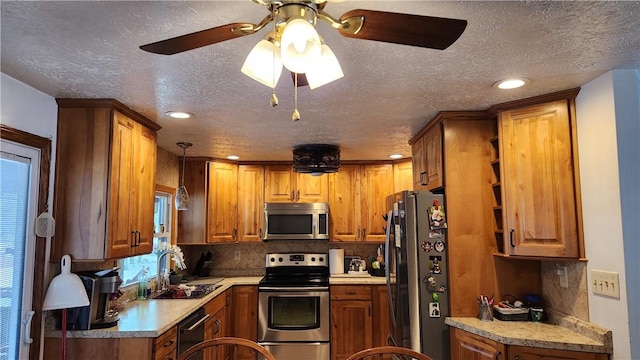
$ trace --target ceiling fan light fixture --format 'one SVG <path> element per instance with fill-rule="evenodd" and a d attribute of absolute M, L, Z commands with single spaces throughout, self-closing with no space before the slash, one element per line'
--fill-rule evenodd
<path fill-rule="evenodd" d="M 338 146 L 325 144 L 309 144 L 296 146 L 293 150 L 293 170 L 300 173 L 307 173 L 315 176 L 319 176 L 325 173 L 334 173 L 339 171 L 340 165 L 340 150 Z"/>
<path fill-rule="evenodd" d="M 247 57 L 241 69 L 242 73 L 270 88 L 274 88 L 277 84 L 281 75 L 282 69 L 282 64 L 280 52 L 276 47 L 275 40 L 271 35 L 267 35 L 267 37 L 256 44 Z"/>
<path fill-rule="evenodd" d="M 281 39 L 281 56 L 283 65 L 290 71 L 298 73 L 305 73 L 314 67 L 320 59 L 322 55 L 322 46 L 320 38 L 312 23 L 302 18 L 295 18 L 288 21 L 283 31 Z"/>
<path fill-rule="evenodd" d="M 532 80 L 525 78 L 508 78 L 510 79 L 506 79 L 498 81 L 493 84 L 493 86 L 498 88 L 501 89 L 506 90 L 518 88 L 528 84 Z"/>
<path fill-rule="evenodd" d="M 314 89 L 339 79 L 343 77 L 344 75 L 338 60 L 332 50 L 325 44 L 323 44 L 321 58 L 313 69 L 312 69 L 305 74 L 309 85 L 310 89 Z"/>

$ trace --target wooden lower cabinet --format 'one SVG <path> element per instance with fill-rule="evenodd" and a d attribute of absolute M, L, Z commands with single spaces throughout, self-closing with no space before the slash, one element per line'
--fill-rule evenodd
<path fill-rule="evenodd" d="M 227 317 L 227 298 L 226 294 L 231 290 L 227 290 L 226 292 L 219 295 L 210 301 L 204 306 L 206 314 L 211 315 L 205 322 L 205 331 L 204 338 L 205 340 L 223 337 L 227 335 L 228 322 Z M 226 349 L 222 348 L 217 349 L 218 353 L 216 358 L 215 350 L 211 349 L 205 349 L 203 353 L 203 360 L 226 359 L 227 357 Z"/>
<path fill-rule="evenodd" d="M 68 359 L 116 360 L 125 359 L 177 360 L 177 326 L 172 328 L 156 338 L 68 338 L 66 349 Z M 56 360 L 61 358 L 61 338 L 45 338 L 44 360 Z"/>
<path fill-rule="evenodd" d="M 607 360 L 609 354 L 538 348 L 513 345 L 506 345 L 466 331 L 455 328 L 451 328 L 450 334 L 451 342 L 451 360 L 477 360 L 488 359 L 495 360 L 499 359 L 520 360 Z"/>
<path fill-rule="evenodd" d="M 508 349 L 509 359 L 512 360 L 608 360 L 608 354 L 585 352 L 569 351 L 563 350 L 547 349 L 519 346 L 509 346 Z"/>
<path fill-rule="evenodd" d="M 257 341 L 257 332 L 258 322 L 257 318 L 258 304 L 258 295 L 257 286 L 233 286 L 232 304 L 233 314 L 231 335 L 236 337 L 245 338 L 250 340 Z M 250 360 L 255 359 L 255 354 L 252 350 L 246 349 L 238 349 L 238 353 L 236 359 L 241 360 Z"/>
<path fill-rule="evenodd" d="M 173 327 L 154 340 L 154 350 L 153 360 L 172 360 L 177 358 L 177 327 Z"/>
<path fill-rule="evenodd" d="M 331 351 L 331 360 L 343 360 L 356 352 L 364 349 L 373 347 L 373 330 L 371 286 L 336 285 L 330 287 L 330 301 Z"/>
<path fill-rule="evenodd" d="M 450 328 L 450 344 L 451 360 L 499 360 L 506 359 L 506 346 L 500 343 L 471 333 L 455 328 Z"/>

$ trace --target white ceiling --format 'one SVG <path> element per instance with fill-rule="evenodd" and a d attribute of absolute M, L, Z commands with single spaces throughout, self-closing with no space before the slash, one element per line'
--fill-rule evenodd
<path fill-rule="evenodd" d="M 135 1 L 39 2 L 3 0 L 1 24 L 1 71 L 54 97 L 115 98 L 163 126 L 158 133 L 159 146 L 176 154 L 182 154 L 175 142 L 186 141 L 194 143 L 186 155 L 224 158 L 230 154 L 240 155 L 241 160 L 291 160 L 291 149 L 298 144 L 324 143 L 340 145 L 343 160 L 386 159 L 392 152 L 410 156 L 408 141 L 440 110 L 482 110 L 493 104 L 582 86 L 606 71 L 616 68 L 640 68 L 640 2 L 591 2 L 381 1 L 330 1 L 324 10 L 336 18 L 349 10 L 357 8 L 466 19 L 469 25 L 459 40 L 444 51 L 342 37 L 325 23 L 319 22 L 318 31 L 337 56 L 345 74 L 344 78 L 314 90 L 304 87 L 299 90 L 300 121 L 292 122 L 293 84 L 284 71 L 276 90 L 281 103 L 274 109 L 269 104 L 271 90 L 242 74 L 239 69 L 248 53 L 267 31 L 170 56 L 153 54 L 138 49 L 141 45 L 233 22 L 259 22 L 267 13 L 267 9 L 249 0 L 223 1 Z M 512 76 L 531 78 L 531 83 L 524 88 L 508 92 L 490 87 L 495 81 Z M 179 109 L 195 113 L 195 118 L 179 121 L 171 120 L 163 115 L 166 111 Z"/>

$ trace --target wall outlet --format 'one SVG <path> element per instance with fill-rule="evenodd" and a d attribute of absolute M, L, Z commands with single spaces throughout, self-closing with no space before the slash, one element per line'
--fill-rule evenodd
<path fill-rule="evenodd" d="M 620 298 L 619 281 L 619 275 L 617 272 L 613 272 L 597 270 L 592 269 L 591 272 L 592 278 L 591 283 L 591 287 L 594 294 L 599 294 L 619 299 Z"/>
<path fill-rule="evenodd" d="M 241 260 L 241 251 L 239 250 L 235 250 L 234 255 L 234 260 L 238 261 Z"/>
<path fill-rule="evenodd" d="M 565 266 L 561 266 L 556 269 L 556 273 L 559 277 L 560 286 L 564 288 L 568 288 L 568 278 L 567 267 Z"/>

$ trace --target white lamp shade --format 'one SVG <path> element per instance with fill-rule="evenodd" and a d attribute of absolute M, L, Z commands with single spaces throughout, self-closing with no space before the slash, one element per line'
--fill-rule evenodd
<path fill-rule="evenodd" d="M 275 46 L 273 42 L 263 39 L 255 45 L 247 57 L 241 69 L 241 72 L 253 79 L 273 89 L 278 83 L 282 70 L 282 64 L 280 51 Z"/>
<path fill-rule="evenodd" d="M 43 310 L 50 310 L 65 309 L 86 306 L 90 304 L 84 285 L 78 275 L 71 273 L 71 259 L 69 255 L 64 255 L 61 260 L 61 273 L 52 279 L 46 293 L 43 306 Z"/>
<path fill-rule="evenodd" d="M 344 76 L 343 72 L 337 58 L 330 48 L 326 44 L 322 44 L 322 53 L 320 61 L 317 62 L 316 66 L 305 74 L 309 85 L 310 89 L 314 89 L 321 86 L 341 78 Z"/>
<path fill-rule="evenodd" d="M 297 18 L 289 21 L 286 26 L 282 34 L 281 41 L 281 52 L 283 65 L 289 70 L 296 73 L 304 73 L 313 68 L 320 59 L 322 51 L 321 48 L 321 41 L 313 25 L 304 19 Z"/>

